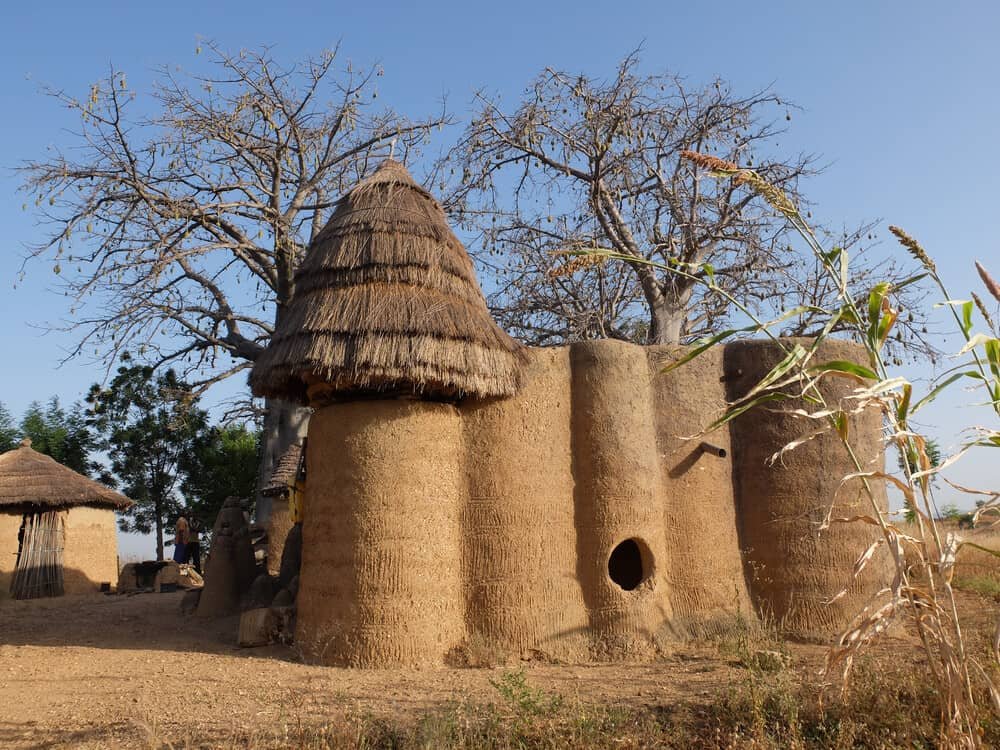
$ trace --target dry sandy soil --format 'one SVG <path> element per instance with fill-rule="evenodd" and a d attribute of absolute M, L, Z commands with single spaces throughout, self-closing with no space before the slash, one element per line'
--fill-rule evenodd
<path fill-rule="evenodd" d="M 86 595 L 24 602 L 0 601 L 0 748 L 112 748 L 152 746 L 150 736 L 173 741 L 177 747 L 197 747 L 232 741 L 235 732 L 252 734 L 301 725 L 320 725 L 358 715 L 386 716 L 398 720 L 456 701 L 494 702 L 498 695 L 490 683 L 500 670 L 462 669 L 367 671 L 325 668 L 301 664 L 293 648 L 275 646 L 241 650 L 234 645 L 237 619 L 207 621 L 179 614 L 180 593 L 125 596 Z M 654 664 L 566 666 L 524 663 L 529 683 L 584 702 L 663 705 L 680 700 L 697 700 L 739 679 L 739 666 L 722 658 L 716 646 L 706 644 L 681 646 L 675 653 Z M 801 673 L 814 676 L 825 650 L 819 646 L 792 646 L 793 663 Z M 969 609 L 988 617 L 996 604 L 979 597 L 969 600 Z"/>

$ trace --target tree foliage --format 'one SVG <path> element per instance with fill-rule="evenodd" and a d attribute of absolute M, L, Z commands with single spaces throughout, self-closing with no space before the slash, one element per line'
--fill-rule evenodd
<path fill-rule="evenodd" d="M 183 476 L 181 487 L 189 514 L 198 520 L 203 527 L 211 527 L 226 498 L 232 496 L 251 498 L 255 490 L 260 446 L 260 433 L 241 425 L 215 426 L 197 435 L 193 442 L 191 452 L 181 457 L 180 466 Z"/>
<path fill-rule="evenodd" d="M 152 367 L 135 364 L 126 356 L 115 377 L 106 389 L 94 384 L 86 399 L 93 409 L 93 424 L 101 437 L 100 446 L 108 455 L 114 475 L 118 478 L 122 492 L 134 501 L 134 505 L 119 516 L 121 530 L 143 533 L 155 532 L 157 559 L 163 559 L 164 528 L 182 509 L 180 490 L 184 460 L 195 448 L 200 436 L 207 428 L 207 414 L 198 407 L 190 386 L 179 379 L 172 369 L 156 373 Z"/>
<path fill-rule="evenodd" d="M 546 68 L 515 106 L 504 108 L 496 98 L 480 93 L 478 113 L 442 167 L 452 171 L 456 185 L 448 207 L 478 236 L 477 258 L 494 276 L 496 290 L 489 302 L 505 326 L 521 338 L 540 345 L 595 337 L 676 344 L 727 327 L 734 311 L 722 294 L 708 294 L 698 281 L 711 274 L 716 285 L 754 310 L 782 310 L 830 301 L 838 292 L 810 257 L 791 247 L 789 222 L 754 191 L 736 181 L 709 181 L 707 172 L 679 155 L 689 148 L 754 167 L 763 178 L 799 202 L 801 178 L 815 171 L 811 156 L 776 157 L 778 140 L 793 107 L 769 89 L 738 96 L 722 79 L 699 88 L 674 75 L 643 75 L 636 53 L 627 56 L 608 81 Z M 627 258 L 626 264 L 605 264 L 594 258 L 570 258 L 565 254 L 602 247 Z M 852 279 L 859 288 L 887 274 L 903 278 L 899 269 L 873 268 L 871 264 Z M 871 237 L 867 225 L 837 237 L 839 245 L 854 248 Z M 817 314 L 802 313 L 784 333 L 814 333 Z"/>
<path fill-rule="evenodd" d="M 0 401 L 0 453 L 5 452 L 17 447 L 19 436 L 19 430 L 15 423 L 14 418 L 4 404 Z"/>
<path fill-rule="evenodd" d="M 83 475 L 101 477 L 100 465 L 91 460 L 91 452 L 96 448 L 96 439 L 89 426 L 86 406 L 75 402 L 69 411 L 63 408 L 58 398 L 54 396 L 44 406 L 37 401 L 31 402 L 22 417 L 20 424 L 21 436 L 32 440 L 32 449 L 50 456 L 60 463 Z"/>

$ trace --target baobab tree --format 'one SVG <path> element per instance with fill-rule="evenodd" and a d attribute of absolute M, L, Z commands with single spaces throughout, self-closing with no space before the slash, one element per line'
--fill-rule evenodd
<path fill-rule="evenodd" d="M 250 368 L 294 295 L 294 271 L 306 245 L 323 224 L 335 199 L 394 150 L 403 159 L 448 119 L 443 113 L 413 122 L 376 103 L 379 67 L 355 69 L 333 51 L 289 65 L 281 65 L 266 48 L 232 53 L 208 43 L 209 73 L 181 73 L 162 67 L 148 96 L 137 98 L 122 72 L 114 69 L 82 99 L 60 90 L 46 91 L 78 117 L 79 129 L 50 155 L 22 166 L 23 190 L 33 197 L 45 238 L 29 248 L 29 260 L 49 260 L 71 302 L 71 316 L 62 324 L 79 336 L 71 356 L 97 356 L 110 366 L 128 351 L 155 368 L 172 367 L 199 392 Z M 265 404 L 262 473 L 266 477 L 273 462 L 304 430 L 306 410 L 273 400 Z"/>
<path fill-rule="evenodd" d="M 685 150 L 707 153 L 750 167 L 801 204 L 800 179 L 814 172 L 814 158 L 804 154 L 779 159 L 777 141 L 795 108 L 768 89 L 741 96 L 722 80 L 694 88 L 679 76 L 640 74 L 638 54 L 626 56 L 608 81 L 546 68 L 513 107 L 504 108 L 496 98 L 480 92 L 476 114 L 456 147 L 440 165 L 442 176 L 451 175 L 450 211 L 476 238 L 474 253 L 494 279 L 490 305 L 509 331 L 531 343 L 555 343 L 590 338 L 615 338 L 652 343 L 680 343 L 728 325 L 732 312 L 723 296 L 706 293 L 696 279 L 712 273 L 715 283 L 749 307 L 765 311 L 826 302 L 836 293 L 805 257 L 792 249 L 787 221 L 751 189 L 735 181 L 713 180 L 697 165 L 678 157 Z M 862 271 L 852 280 L 856 286 L 905 277 L 899 263 L 854 263 Z M 590 263 L 566 256 L 568 252 L 602 248 L 632 259 L 621 263 Z M 857 254 L 872 237 L 872 224 L 839 233 L 838 242 Z M 786 324 L 784 333 L 808 334 L 814 322 L 807 312 Z M 918 322 L 907 321 L 909 336 L 919 338 Z"/>

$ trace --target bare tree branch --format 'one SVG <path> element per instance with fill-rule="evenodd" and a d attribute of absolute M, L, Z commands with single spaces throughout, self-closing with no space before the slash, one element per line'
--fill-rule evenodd
<path fill-rule="evenodd" d="M 213 73 L 199 76 L 162 68 L 150 96 L 138 99 L 122 72 L 112 68 L 107 78 L 93 85 L 86 101 L 54 89 L 46 92 L 79 115 L 79 128 L 65 150 L 22 166 L 23 190 L 32 195 L 47 238 L 30 248 L 26 261 L 49 259 L 72 305 L 70 320 L 50 324 L 76 331 L 80 338 L 69 356 L 94 356 L 110 364 L 128 350 L 156 365 L 171 364 L 183 376 L 205 387 L 242 371 L 259 355 L 294 292 L 294 272 L 305 246 L 323 223 L 333 200 L 386 156 L 392 142 L 403 156 L 419 147 L 431 129 L 450 121 L 444 113 L 415 123 L 374 104 L 380 68 L 341 67 L 335 51 L 288 66 L 278 63 L 267 48 L 230 53 L 213 43 L 206 44 Z"/>
<path fill-rule="evenodd" d="M 708 294 L 688 276 L 703 275 L 710 265 L 717 285 L 759 310 L 827 299 L 836 292 L 818 282 L 815 270 L 789 244 L 789 228 L 783 218 L 752 191 L 732 181 L 705 180 L 697 167 L 678 158 L 680 150 L 691 149 L 748 165 L 800 201 L 799 180 L 814 172 L 814 160 L 807 155 L 775 159 L 776 141 L 793 106 L 768 89 L 738 97 L 723 80 L 695 89 L 675 75 L 640 75 L 638 53 L 631 53 L 607 82 L 546 68 L 513 110 L 505 110 L 485 92 L 477 95 L 478 111 L 459 143 L 438 168 L 453 175 L 448 209 L 475 236 L 474 255 L 493 280 L 490 304 L 501 321 L 517 336 L 534 343 L 555 343 L 602 336 L 665 344 L 684 342 L 729 325 L 731 312 L 719 295 Z M 635 258 L 637 262 L 606 267 L 575 263 L 557 253 L 598 247 Z M 852 233 L 855 250 L 868 234 L 867 228 Z M 804 318 L 794 330 L 809 330 L 810 322 Z M 869 273 L 857 283 L 877 280 Z"/>

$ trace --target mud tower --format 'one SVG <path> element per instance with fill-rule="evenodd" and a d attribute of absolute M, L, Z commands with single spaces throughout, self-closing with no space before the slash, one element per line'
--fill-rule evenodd
<path fill-rule="evenodd" d="M 784 356 L 777 344 L 752 341 L 715 349 L 690 366 L 660 374 L 684 349 L 602 341 L 539 349 L 522 348 L 490 318 L 467 252 L 449 228 L 442 207 L 397 163 L 390 161 L 342 198 L 328 224 L 313 241 L 296 275 L 296 294 L 250 379 L 257 395 L 296 400 L 314 407 L 307 444 L 302 557 L 296 641 L 319 662 L 364 667 L 443 664 L 477 648 L 512 657 L 538 656 L 570 661 L 651 657 L 667 642 L 763 612 L 799 637 L 825 637 L 846 621 L 886 572 L 877 565 L 833 606 L 822 603 L 849 581 L 853 560 L 871 542 L 867 528 L 845 524 L 818 537 L 815 530 L 849 465 L 836 441 L 820 437 L 771 468 L 764 461 L 803 429 L 778 413 L 750 412 L 700 442 L 688 440 Z M 854 416 L 863 460 L 880 463 L 879 414 Z M 858 354 L 850 345 L 833 342 L 821 346 L 820 357 L 846 360 Z M 860 502 L 850 487 L 837 493 L 842 506 Z"/>

